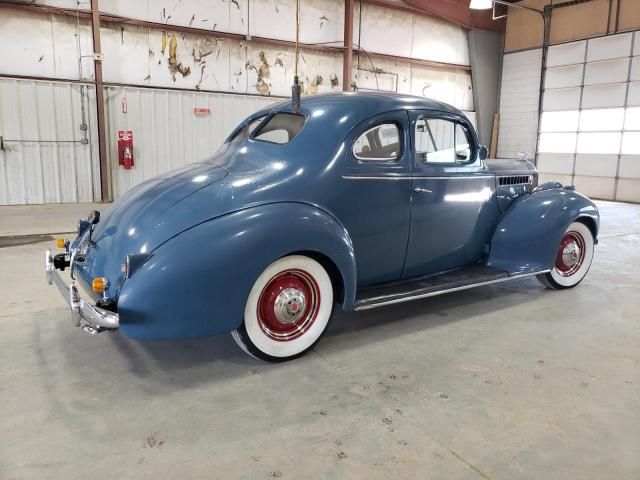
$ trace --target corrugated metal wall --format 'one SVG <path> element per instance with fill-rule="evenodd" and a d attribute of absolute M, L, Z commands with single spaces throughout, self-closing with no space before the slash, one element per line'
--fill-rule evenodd
<path fill-rule="evenodd" d="M 207 158 L 213 154 L 236 125 L 248 115 L 268 105 L 281 100 L 277 98 L 193 92 L 188 91 L 147 89 L 132 87 L 107 87 L 106 92 L 108 154 L 112 175 L 113 197 L 117 198 L 138 183 L 183 165 Z M 129 171 L 118 165 L 117 139 L 119 130 L 132 130 L 134 137 L 134 167 Z M 209 109 L 209 115 L 194 115 L 194 108 Z M 123 102 L 126 98 L 126 113 L 123 112 Z"/>
<path fill-rule="evenodd" d="M 0 204 L 62 203 L 95 201 L 99 196 L 99 169 L 97 157 L 97 141 L 95 107 L 95 89 L 88 85 L 44 81 L 0 79 L 0 134 L 2 141 L 0 152 Z M 81 129 L 82 124 L 86 125 L 86 130 Z"/>

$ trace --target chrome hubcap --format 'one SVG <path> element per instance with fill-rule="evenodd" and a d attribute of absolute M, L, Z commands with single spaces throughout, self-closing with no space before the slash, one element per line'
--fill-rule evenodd
<path fill-rule="evenodd" d="M 565 246 L 562 252 L 562 261 L 567 267 L 571 267 L 575 265 L 579 261 L 580 257 L 580 250 L 579 246 L 575 243 L 570 243 Z"/>
<path fill-rule="evenodd" d="M 306 305 L 306 300 L 304 292 L 295 288 L 290 287 L 282 290 L 278 295 L 274 303 L 274 314 L 278 321 L 284 324 L 296 323 L 304 314 Z"/>

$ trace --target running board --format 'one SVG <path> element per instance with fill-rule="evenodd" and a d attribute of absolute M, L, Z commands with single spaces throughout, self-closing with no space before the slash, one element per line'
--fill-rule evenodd
<path fill-rule="evenodd" d="M 438 275 L 410 280 L 389 283 L 365 288 L 357 292 L 354 310 L 364 310 L 419 299 L 496 283 L 528 277 L 548 272 L 549 270 L 510 276 L 507 272 L 489 267 L 479 266 L 469 266 L 446 272 Z"/>

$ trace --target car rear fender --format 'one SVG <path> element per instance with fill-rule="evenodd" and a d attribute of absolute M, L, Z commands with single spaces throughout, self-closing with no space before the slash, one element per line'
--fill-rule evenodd
<path fill-rule="evenodd" d="M 315 252 L 331 261 L 340 273 L 344 295 L 343 308 L 350 309 L 355 299 L 356 281 L 355 256 L 350 238 L 343 226 L 333 217 L 322 209 L 303 203 L 286 202 L 262 205 L 235 212 L 203 223 L 183 232 L 157 248 L 150 259 L 135 272 L 123 285 L 118 304 L 120 327 L 124 334 L 133 338 L 171 338 L 204 336 L 232 331 L 241 324 L 246 300 L 254 282 L 267 266 L 280 257 L 299 251 Z"/>
<path fill-rule="evenodd" d="M 597 240 L 599 225 L 599 214 L 596 205 L 588 198 L 578 193 L 572 188 L 564 188 L 559 184 L 545 184 L 544 188 L 538 188 L 532 194 L 521 196 L 513 202 L 498 224 L 491 241 L 488 266 L 507 271 L 511 274 L 525 274 L 552 268 L 559 243 L 563 234 L 572 222 L 579 220 L 587 224 Z"/>

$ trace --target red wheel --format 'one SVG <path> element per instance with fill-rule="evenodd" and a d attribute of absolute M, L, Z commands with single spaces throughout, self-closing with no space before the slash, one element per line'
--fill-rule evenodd
<path fill-rule="evenodd" d="M 593 257 L 595 240 L 591 231 L 585 224 L 579 222 L 574 222 L 566 230 L 561 239 L 556 253 L 554 265 L 549 273 L 538 275 L 538 279 L 547 287 L 553 289 L 561 289 L 574 287 L 585 277 L 590 267 Z"/>
<path fill-rule="evenodd" d="M 562 277 L 570 277 L 578 271 L 584 262 L 586 249 L 586 243 L 581 233 L 574 231 L 567 231 L 562 238 L 557 253 L 555 263 L 555 269 Z"/>
<path fill-rule="evenodd" d="M 297 357 L 309 350 L 319 339 L 327 327 L 333 308 L 333 287 L 329 276 L 323 267 L 316 261 L 306 256 L 292 255 L 278 260 L 272 264 L 259 276 L 249 294 L 245 308 L 244 323 L 231 334 L 238 344 L 248 353 L 259 358 L 270 361 L 280 361 Z"/>
<path fill-rule="evenodd" d="M 290 341 L 304 334 L 313 324 L 317 317 L 321 300 L 319 286 L 313 277 L 307 272 L 297 269 L 291 269 L 281 272 L 271 279 L 262 290 L 258 302 L 257 314 L 260 327 L 266 336 L 277 341 Z"/>

